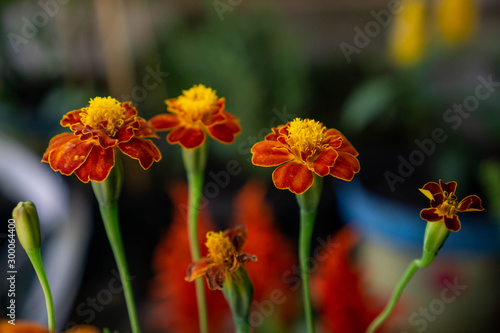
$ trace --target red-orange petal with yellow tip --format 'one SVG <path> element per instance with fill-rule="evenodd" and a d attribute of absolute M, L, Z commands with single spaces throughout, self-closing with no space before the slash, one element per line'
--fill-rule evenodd
<path fill-rule="evenodd" d="M 141 138 L 150 137 L 159 138 L 158 136 L 152 127 L 144 118 L 138 117 L 136 119 L 138 125 L 138 129 L 135 132 L 134 136 L 137 138 Z"/>
<path fill-rule="evenodd" d="M 429 208 L 427 209 L 422 209 L 420 213 L 420 217 L 425 220 L 429 222 L 435 222 L 439 221 L 443 219 L 443 216 L 439 214 L 437 209 L 435 208 Z"/>
<path fill-rule="evenodd" d="M 295 156 L 292 154 L 278 142 L 274 141 L 262 141 L 256 143 L 251 149 L 251 153 L 253 154 L 252 161 L 253 165 L 264 166 L 276 166 L 292 160 Z"/>
<path fill-rule="evenodd" d="M 337 160 L 338 154 L 333 148 L 328 148 L 330 149 L 325 149 L 325 150 L 318 154 L 313 164 L 314 172 L 320 176 L 326 176 L 328 173 L 329 175 L 330 167 L 334 165 L 336 160 Z"/>
<path fill-rule="evenodd" d="M 339 155 L 335 162 L 334 166 L 330 168 L 330 174 L 335 177 L 341 179 L 348 181 L 351 181 L 356 173 L 360 172 L 360 166 L 359 162 L 356 157 L 348 153 L 343 152 L 338 150 Z"/>
<path fill-rule="evenodd" d="M 481 200 L 478 196 L 474 195 L 469 195 L 460 202 L 458 206 L 458 212 L 476 211 L 480 211 L 485 210 L 483 209 Z"/>
<path fill-rule="evenodd" d="M 148 121 L 149 124 L 154 130 L 159 131 L 169 130 L 177 126 L 180 122 L 178 116 L 173 114 L 161 114 L 156 116 L 155 116 Z"/>
<path fill-rule="evenodd" d="M 94 143 L 90 141 L 81 141 L 78 137 L 68 133 L 64 133 L 57 136 L 52 140 L 47 149 L 49 153 L 48 158 L 48 162 L 53 170 L 61 172 L 64 175 L 70 175 L 77 169 L 84 164 L 92 150 Z"/>
<path fill-rule="evenodd" d="M 55 148 L 65 143 L 74 138 L 76 137 L 73 133 L 69 133 L 65 132 L 67 133 L 62 133 L 55 136 L 50 140 L 48 147 L 44 153 L 42 160 L 42 162 L 44 162 L 49 163 L 48 158 L 51 151 Z"/>
<path fill-rule="evenodd" d="M 314 180 L 312 171 L 307 168 L 304 164 L 298 163 L 294 161 L 289 162 L 276 168 L 272 175 L 273 181 L 275 185 L 278 189 L 289 189 L 292 193 L 300 194 L 306 191 L 312 185 Z"/>
<path fill-rule="evenodd" d="M 359 155 L 357 151 L 353 146 L 341 132 L 336 129 L 330 129 L 325 132 L 326 136 L 340 136 L 342 139 L 342 145 L 338 148 L 335 149 L 338 151 L 348 153 L 354 156 L 355 157 Z"/>
<path fill-rule="evenodd" d="M 202 258 L 192 263 L 189 267 L 186 274 L 185 279 L 186 281 L 191 282 L 195 280 L 197 278 L 203 276 L 206 272 L 210 265 L 214 265 L 213 261 L 205 257 Z"/>
<path fill-rule="evenodd" d="M 74 110 L 69 112 L 64 115 L 60 122 L 61 126 L 65 127 L 69 127 L 75 124 L 80 123 L 81 123 L 81 120 L 80 113 L 83 111 L 80 109 L 76 110 Z"/>
<path fill-rule="evenodd" d="M 114 149 L 112 148 L 105 149 L 100 147 L 101 146 L 95 145 L 84 164 L 82 164 L 79 168 L 75 170 L 75 173 L 82 182 L 86 183 L 90 180 L 98 182 L 101 182 L 106 179 L 115 162 L 114 159 Z"/>
<path fill-rule="evenodd" d="M 133 138 L 126 142 L 118 144 L 118 148 L 126 155 L 132 158 L 139 160 L 140 164 L 143 169 L 148 169 L 152 165 L 154 161 L 158 162 L 161 158 L 161 154 L 159 150 L 150 140 L 146 140 L 137 138 Z"/>
<path fill-rule="evenodd" d="M 226 112 L 226 121 L 220 124 L 218 124 L 208 127 L 207 130 L 210 136 L 216 140 L 223 143 L 228 144 L 233 143 L 237 135 L 241 132 L 241 128 L 239 124 L 238 118 L 237 118 L 230 114 Z"/>
<path fill-rule="evenodd" d="M 226 269 L 224 265 L 219 265 L 216 264 L 209 266 L 205 274 L 205 275 L 209 289 L 214 290 L 222 290 L 223 288 L 223 284 L 225 280 L 226 276 L 226 272 L 225 271 Z"/>
<path fill-rule="evenodd" d="M 450 217 L 445 216 L 444 219 L 445 225 L 448 230 L 456 232 L 459 231 L 461 228 L 461 224 L 459 219 L 457 215 L 453 215 Z"/>
<path fill-rule="evenodd" d="M 138 112 L 136 108 L 131 105 L 131 102 L 125 102 L 121 103 L 122 108 L 124 108 L 124 114 L 123 119 L 126 120 L 127 120 L 132 117 L 137 116 Z"/>
<path fill-rule="evenodd" d="M 180 125 L 172 130 L 167 136 L 167 140 L 170 144 L 174 144 L 178 143 L 184 148 L 189 149 L 193 149 L 199 147 L 204 142 L 205 138 L 205 133 L 198 127 L 188 127 L 184 125 Z"/>

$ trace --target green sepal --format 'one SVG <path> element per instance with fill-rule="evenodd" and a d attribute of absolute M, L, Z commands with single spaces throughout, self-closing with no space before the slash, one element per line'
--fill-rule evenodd
<path fill-rule="evenodd" d="M 251 304 L 253 296 L 253 285 L 249 277 L 245 268 L 242 265 L 241 267 L 227 276 L 225 282 L 224 282 L 222 291 L 232 311 L 236 332 L 241 333 L 245 333 L 250 332 L 250 326 L 249 321 Z"/>
<path fill-rule="evenodd" d="M 439 221 L 437 222 L 428 222 L 425 230 L 424 237 L 423 250 L 419 265 L 421 267 L 426 267 L 431 264 L 448 237 L 450 232 L 446 227 L 443 221 Z"/>

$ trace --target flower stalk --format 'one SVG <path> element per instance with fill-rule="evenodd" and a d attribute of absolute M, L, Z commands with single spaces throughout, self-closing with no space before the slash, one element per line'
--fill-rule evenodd
<path fill-rule="evenodd" d="M 310 254 L 310 250 L 315 220 L 317 213 L 317 208 L 319 204 L 323 182 L 323 178 L 316 175 L 314 175 L 314 180 L 312 185 L 307 191 L 302 194 L 297 194 L 296 196 L 300 209 L 300 223 L 299 246 L 299 261 L 301 270 L 302 286 L 302 290 L 307 332 L 312 333 L 315 331 L 310 294 L 309 281 L 309 276 L 310 274 L 308 265 Z"/>
<path fill-rule="evenodd" d="M 125 299 L 131 327 L 133 333 L 140 333 L 140 329 L 129 272 L 127 263 L 120 229 L 118 213 L 118 202 L 123 182 L 123 166 L 119 155 L 116 155 L 115 165 L 111 170 L 109 175 L 104 181 L 100 182 L 92 181 L 92 187 L 98 202 L 101 215 L 109 242 L 117 265 L 119 274 L 123 287 Z"/>
<path fill-rule="evenodd" d="M 207 157 L 207 141 L 194 149 L 182 149 L 182 157 L 186 169 L 188 184 L 188 201 L 187 224 L 191 256 L 193 261 L 199 260 L 201 256 L 200 252 L 198 236 L 198 218 L 202 194 L 204 179 L 204 173 Z M 200 278 L 195 281 L 197 304 L 200 332 L 204 333 L 208 332 L 208 325 L 205 292 L 203 282 Z"/>
<path fill-rule="evenodd" d="M 50 287 L 43 264 L 41 254 L 41 235 L 37 211 L 35 205 L 31 202 L 20 202 L 14 209 L 12 215 L 15 221 L 16 231 L 21 245 L 25 250 L 34 268 L 42 288 L 45 297 L 48 320 L 48 325 L 50 333 L 55 333 L 55 316 L 52 296 Z"/>
<path fill-rule="evenodd" d="M 241 267 L 233 273 L 230 278 L 226 279 L 222 291 L 231 309 L 234 323 L 236 329 L 236 333 L 250 333 L 251 329 L 249 320 L 251 304 L 253 295 L 253 286 L 245 267 Z"/>

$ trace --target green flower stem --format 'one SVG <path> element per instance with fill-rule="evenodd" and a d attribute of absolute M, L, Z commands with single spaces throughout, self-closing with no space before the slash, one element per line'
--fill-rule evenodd
<path fill-rule="evenodd" d="M 200 251 L 198 237 L 198 218 L 204 181 L 204 174 L 207 157 L 207 141 L 199 147 L 194 149 L 182 149 L 182 155 L 184 164 L 186 169 L 188 184 L 188 212 L 187 221 L 189 242 L 192 261 L 200 260 Z M 205 296 L 204 283 L 203 279 L 195 279 L 195 284 L 200 332 L 203 333 L 208 333 L 208 327 L 207 312 Z"/>
<path fill-rule="evenodd" d="M 245 268 L 241 267 L 229 276 L 224 283 L 222 291 L 231 309 L 234 325 L 235 325 L 236 333 L 250 333 L 251 329 L 250 322 L 250 310 L 254 291 L 252 283 Z"/>
<path fill-rule="evenodd" d="M 55 333 L 55 318 L 53 302 L 51 291 L 46 274 L 44 268 L 42 260 L 41 253 L 40 249 L 32 251 L 26 252 L 34 268 L 39 280 L 43 290 L 45 298 L 48 318 L 48 326 L 51 333 Z"/>
<path fill-rule="evenodd" d="M 133 333 L 140 333 L 140 329 L 129 272 L 124 249 L 120 228 L 118 214 L 118 200 L 123 182 L 123 168 L 119 154 L 115 154 L 115 165 L 106 179 L 102 183 L 92 182 L 92 186 L 98 202 L 106 233 L 117 265 L 120 278 L 123 286 L 124 294 L 130 322 Z"/>
<path fill-rule="evenodd" d="M 422 255 L 420 259 L 414 259 L 410 264 L 398 282 L 389 301 L 384 309 L 371 323 L 366 332 L 369 333 L 374 333 L 390 315 L 401 295 L 404 289 L 418 269 L 426 267 L 431 264 L 449 235 L 449 232 L 446 228 L 443 222 L 428 222 L 426 228 L 424 236 L 424 242 Z"/>
<path fill-rule="evenodd" d="M 300 223 L 299 246 L 299 261 L 301 270 L 302 288 L 304 308 L 306 320 L 307 332 L 311 333 L 315 332 L 315 328 L 310 295 L 309 280 L 309 269 L 308 264 L 310 257 L 310 249 L 314 226 L 315 219 L 317 214 L 317 209 L 321 195 L 323 179 L 324 178 L 314 175 L 314 181 L 312 186 L 305 192 L 296 196 L 300 209 Z"/>

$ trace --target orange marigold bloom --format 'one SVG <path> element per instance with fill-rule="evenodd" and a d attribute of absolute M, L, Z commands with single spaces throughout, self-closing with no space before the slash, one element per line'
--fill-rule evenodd
<path fill-rule="evenodd" d="M 179 143 L 183 148 L 192 149 L 199 147 L 205 140 L 205 131 L 213 138 L 218 141 L 227 144 L 233 143 L 237 134 L 241 133 L 241 129 L 238 119 L 230 113 L 225 110 L 225 98 L 217 98 L 216 91 L 201 84 L 193 86 L 190 90 L 184 90 L 182 95 L 176 98 L 166 100 L 167 110 L 173 114 L 161 114 L 156 116 L 149 120 L 149 124 L 157 131 L 173 130 L 167 135 L 167 141 L 171 144 Z"/>
<path fill-rule="evenodd" d="M 16 320 L 15 325 L 10 324 L 7 320 L 0 320 L 0 332 L 3 333 L 49 333 L 49 330 L 45 327 L 37 323 L 33 323 L 28 321 L 22 321 Z M 72 328 L 64 332 L 67 333 L 100 333 L 101 331 L 97 328 L 93 326 L 87 325 L 80 325 Z"/>
<path fill-rule="evenodd" d="M 360 165 L 357 159 L 358 153 L 341 132 L 335 129 L 328 129 L 321 123 L 314 120 L 297 118 L 290 122 L 272 129 L 272 133 L 268 134 L 263 141 L 256 143 L 251 150 L 253 155 L 252 159 L 253 165 L 264 166 L 280 166 L 274 170 L 272 177 L 276 187 L 280 189 L 289 189 L 292 193 L 300 194 L 306 191 L 314 183 L 313 172 L 322 177 L 329 174 L 335 177 L 348 181 L 352 180 L 354 174 L 360 171 Z"/>
<path fill-rule="evenodd" d="M 65 175 L 70 175 L 74 172 L 81 181 L 86 183 L 90 180 L 100 182 L 106 179 L 115 163 L 115 147 L 125 154 L 139 161 L 143 169 L 148 169 L 153 162 L 161 160 L 161 154 L 157 147 L 149 140 L 144 140 L 145 137 L 157 137 L 155 133 L 143 118 L 137 116 L 137 110 L 131 106 L 131 102 L 120 103 L 116 99 L 109 97 L 97 97 L 90 100 L 89 105 L 81 109 L 71 111 L 64 115 L 60 123 L 64 127 L 69 127 L 74 133 L 62 133 L 52 138 L 41 162 L 48 162 L 54 171 L 58 171 Z"/>
<path fill-rule="evenodd" d="M 457 214 L 458 212 L 479 211 L 485 210 L 482 206 L 481 199 L 475 195 L 470 195 L 458 202 L 455 192 L 457 185 L 455 181 L 447 182 L 440 180 L 438 184 L 434 182 L 429 182 L 419 189 L 430 201 L 431 208 L 421 210 L 420 214 L 421 218 L 429 222 L 444 221 L 446 228 L 451 231 L 459 231 L 461 228 L 461 224 Z"/>
<path fill-rule="evenodd" d="M 206 238 L 207 240 L 205 244 L 208 250 L 208 255 L 192 263 L 189 268 L 186 275 L 185 280 L 191 282 L 198 277 L 205 276 L 209 288 L 213 290 L 217 289 L 222 290 L 226 278 L 231 278 L 231 274 L 237 270 L 245 263 L 251 261 L 256 261 L 257 257 L 247 254 L 241 254 L 241 250 L 246 241 L 246 231 L 243 225 L 239 225 L 234 228 L 225 231 L 215 232 L 211 231 L 207 233 Z"/>

